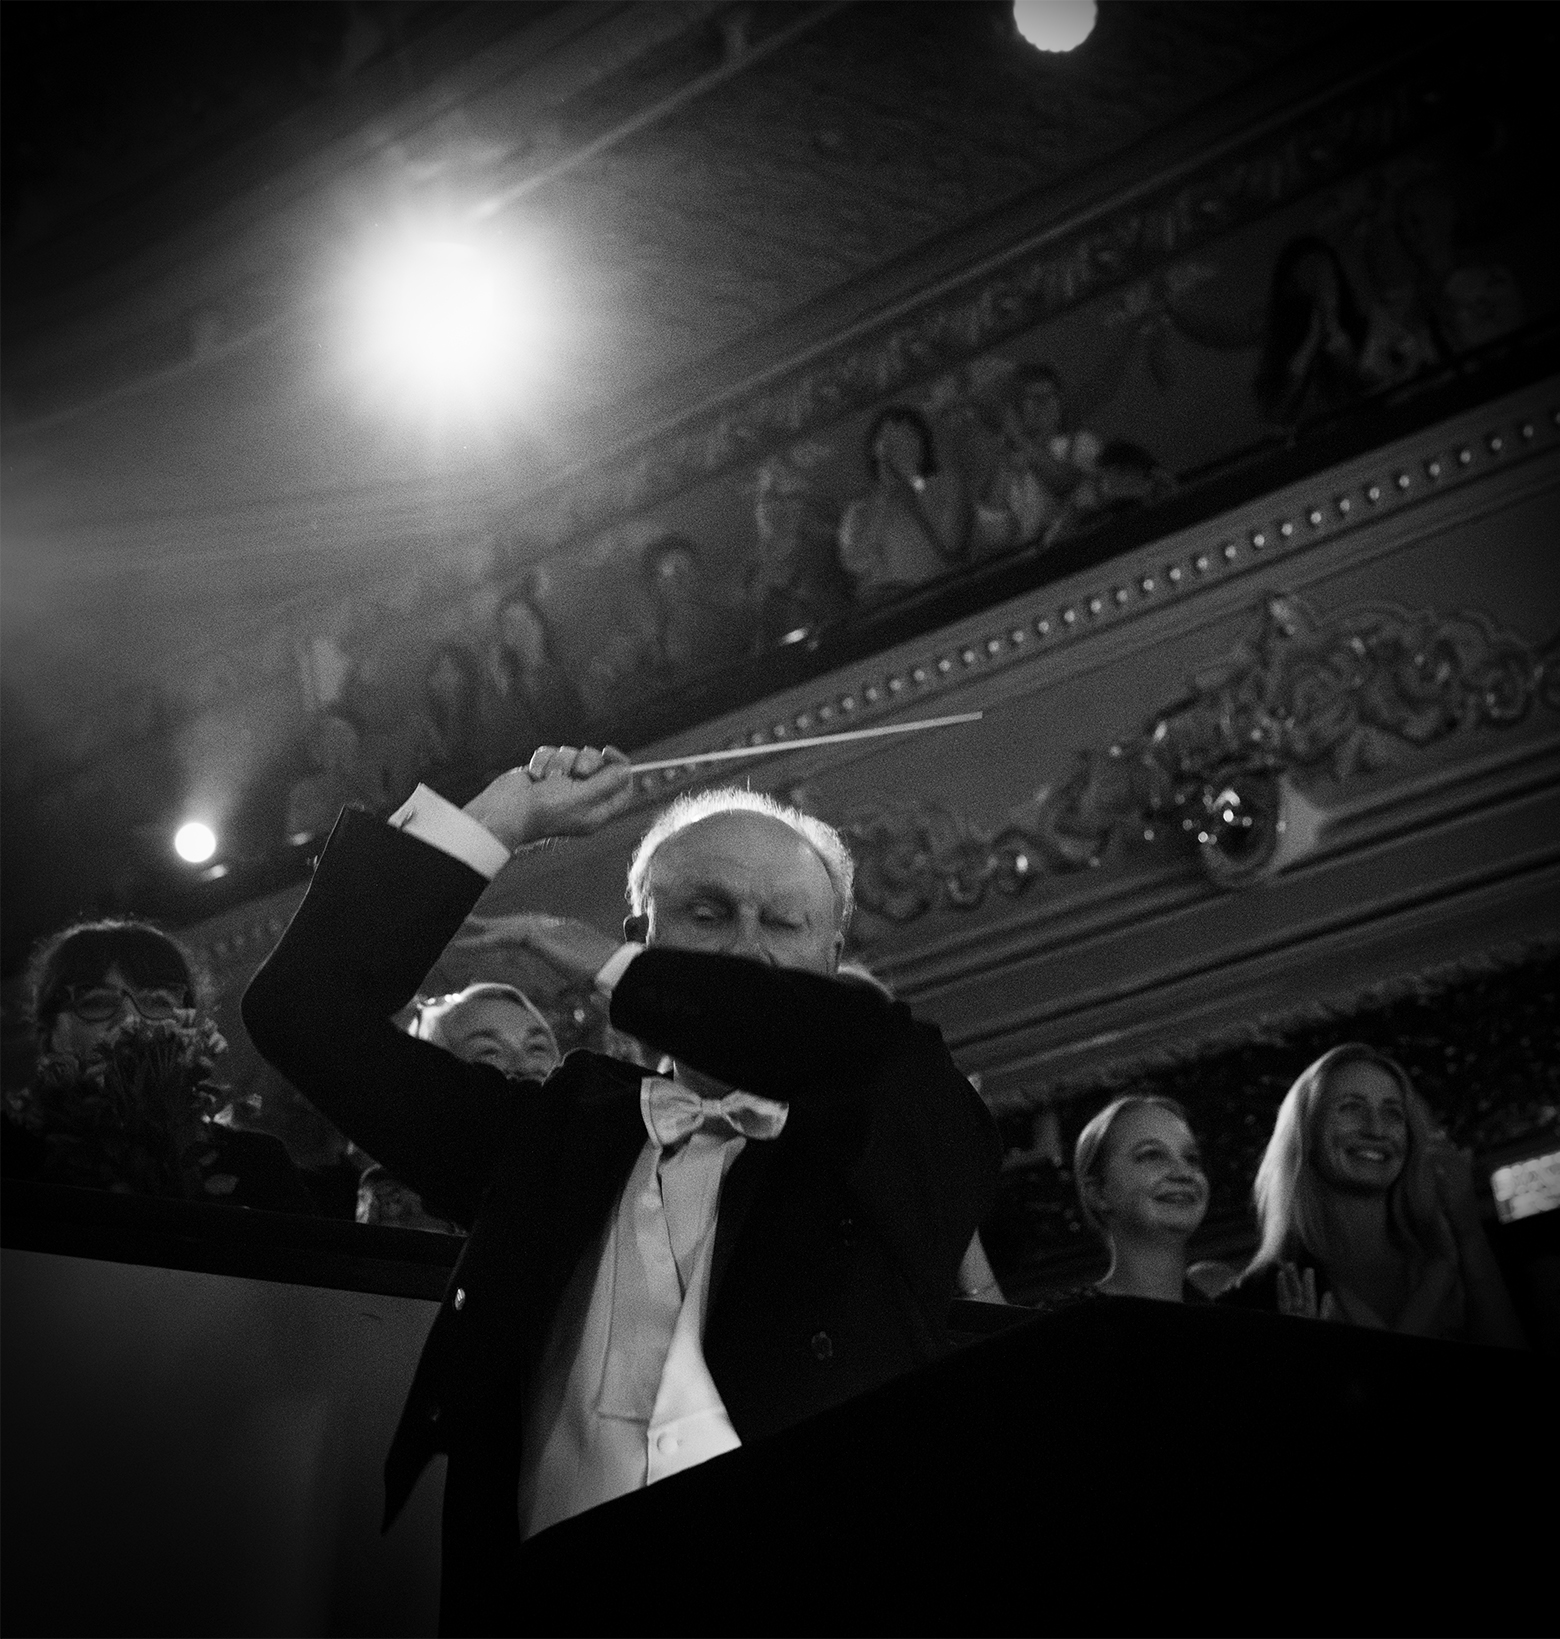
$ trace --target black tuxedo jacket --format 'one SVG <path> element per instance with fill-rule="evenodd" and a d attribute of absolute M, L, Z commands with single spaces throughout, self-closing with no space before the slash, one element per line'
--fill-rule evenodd
<path fill-rule="evenodd" d="M 578 1051 L 543 1083 L 521 1083 L 405 1035 L 390 1023 L 471 910 L 485 879 L 453 857 L 350 809 L 338 820 L 303 905 L 243 999 L 243 1019 L 258 1049 L 351 1138 L 470 1233 L 424 1351 L 386 1467 L 388 1522 L 435 1451 L 447 1452 L 442 1623 L 445 1632 L 506 1632 L 547 1625 L 546 1613 L 528 1613 L 516 1565 L 522 1407 L 566 1284 L 600 1232 L 646 1139 L 639 1103 L 641 1067 Z M 939 1356 L 960 1257 L 994 1196 L 1000 1149 L 990 1114 L 949 1058 L 938 1031 L 866 988 L 729 957 L 650 949 L 631 962 L 611 998 L 613 1024 L 726 1083 L 789 1102 L 791 1117 L 778 1140 L 748 1143 L 728 1174 L 721 1195 L 705 1334 L 705 1357 L 739 1438 L 750 1443 Z"/>

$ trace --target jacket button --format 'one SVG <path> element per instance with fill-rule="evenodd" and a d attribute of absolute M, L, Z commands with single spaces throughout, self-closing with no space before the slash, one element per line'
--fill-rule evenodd
<path fill-rule="evenodd" d="M 824 1361 L 833 1357 L 833 1344 L 830 1335 L 825 1331 L 820 1330 L 811 1337 L 810 1342 L 811 1351 L 817 1360 Z"/>
<path fill-rule="evenodd" d="M 839 1232 L 842 1238 L 849 1242 L 855 1236 L 856 1222 L 852 1216 L 845 1216 L 839 1222 Z"/>
<path fill-rule="evenodd" d="M 437 1401 L 431 1400 L 426 1403 L 425 1414 L 428 1421 L 436 1424 L 442 1416 L 442 1407 Z"/>
<path fill-rule="evenodd" d="M 464 1309 L 467 1296 L 465 1289 L 462 1287 L 457 1287 L 453 1300 L 453 1308 L 458 1312 Z"/>

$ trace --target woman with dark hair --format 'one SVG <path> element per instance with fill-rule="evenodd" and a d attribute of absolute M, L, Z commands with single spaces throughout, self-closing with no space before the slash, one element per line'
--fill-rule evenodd
<path fill-rule="evenodd" d="M 1425 1336 L 1524 1347 L 1526 1343 L 1480 1221 L 1470 1159 L 1435 1134 L 1429 1111 L 1397 1061 L 1362 1044 L 1344 1044 L 1324 1054 L 1299 1075 L 1281 1105 L 1253 1187 L 1262 1240 L 1248 1268 L 1225 1302 Z"/>
<path fill-rule="evenodd" d="M 1414 338 L 1378 306 L 1366 312 L 1357 298 L 1337 250 L 1323 238 L 1309 234 L 1289 242 L 1276 260 L 1270 290 L 1264 352 L 1253 387 L 1261 412 L 1275 424 L 1292 428 L 1304 421 L 1343 408 L 1374 389 L 1410 375 L 1425 360 Z"/>
<path fill-rule="evenodd" d="M 491 742 L 499 762 L 523 760 L 536 746 L 544 744 L 582 744 L 594 740 L 586 708 L 575 685 L 556 657 L 552 628 L 528 580 L 505 595 L 495 614 L 495 642 L 490 652 L 488 678 L 492 705 Z"/>
<path fill-rule="evenodd" d="M 905 406 L 891 406 L 876 417 L 867 434 L 867 466 L 875 485 L 870 493 L 853 502 L 844 515 L 839 532 L 839 562 L 853 581 L 858 601 L 903 591 L 945 574 L 966 552 L 970 527 L 970 502 L 958 471 L 940 464 L 931 425 L 920 412 Z"/>
<path fill-rule="evenodd" d="M 1360 372 L 1369 328 L 1336 250 L 1319 236 L 1302 236 L 1286 245 L 1275 262 L 1270 289 L 1264 353 L 1253 388 L 1265 417 L 1278 424 L 1293 426 L 1313 415 L 1344 406 L 1365 391 Z"/>
<path fill-rule="evenodd" d="M 115 919 L 75 924 L 46 941 L 33 957 L 28 976 L 29 1009 L 39 1048 L 33 1085 L 7 1099 L 6 1174 L 110 1191 L 309 1212 L 313 1206 L 283 1146 L 271 1136 L 233 1130 L 228 1092 L 215 1080 L 215 1060 L 226 1045 L 202 1009 L 202 988 L 191 960 L 173 938 L 143 920 Z"/>

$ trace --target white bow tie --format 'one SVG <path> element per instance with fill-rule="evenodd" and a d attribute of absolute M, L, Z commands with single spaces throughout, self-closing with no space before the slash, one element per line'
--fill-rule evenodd
<path fill-rule="evenodd" d="M 670 1149 L 695 1132 L 708 1127 L 752 1139 L 766 1140 L 778 1137 L 788 1119 L 788 1105 L 737 1090 L 718 1098 L 704 1098 L 676 1081 L 662 1078 L 646 1078 L 642 1088 L 641 1105 L 645 1124 L 651 1140 L 663 1149 Z"/>

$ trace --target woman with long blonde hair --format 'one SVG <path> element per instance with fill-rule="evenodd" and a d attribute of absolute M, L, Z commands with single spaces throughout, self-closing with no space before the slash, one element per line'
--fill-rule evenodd
<path fill-rule="evenodd" d="M 1353 1043 L 1333 1048 L 1300 1073 L 1281 1105 L 1253 1187 L 1262 1236 L 1256 1254 L 1228 1302 L 1420 1335 L 1524 1347 L 1524 1339 L 1480 1219 L 1470 1156 L 1453 1148 L 1435 1129 L 1428 1109 L 1400 1064 L 1373 1048 Z"/>

